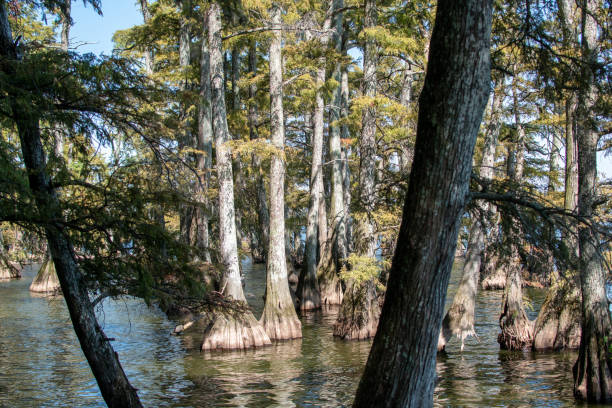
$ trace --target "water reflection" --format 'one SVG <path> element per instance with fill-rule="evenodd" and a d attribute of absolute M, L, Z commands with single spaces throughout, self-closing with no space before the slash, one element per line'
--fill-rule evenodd
<path fill-rule="evenodd" d="M 302 314 L 303 339 L 283 342 L 262 349 L 237 352 L 199 353 L 200 333 L 193 333 L 178 337 L 170 335 L 174 325 L 158 311 L 147 307 L 137 299 L 128 299 L 103 303 L 98 315 L 108 336 L 116 338 L 113 344 L 133 385 L 138 389 L 145 406 L 165 407 L 261 407 L 350 406 L 371 345 L 369 341 L 345 343 L 331 337 L 337 309 Z M 0 283 L 0 407 L 64 406 L 77 407 L 104 406 L 96 384 L 79 348 L 62 298 L 31 297 L 28 286 L 36 271 L 26 269 L 24 279 Z M 542 354 L 500 352 L 496 339 L 499 329 L 497 318 L 501 301 L 501 292 L 483 292 L 478 296 L 476 312 L 476 331 L 480 339 L 468 338 L 464 353 L 459 352 L 459 341 L 453 340 L 447 347 L 448 353 L 437 360 L 438 380 L 434 399 L 435 406 L 573 406 L 571 367 L 576 358 L 576 353 Z M 245 263 L 245 293 L 257 316 L 261 314 L 265 281 L 264 267 Z M 528 314 L 534 319 L 543 291 L 527 291 L 536 308 Z M 455 271 L 449 297 L 450 303 L 459 274 Z"/>

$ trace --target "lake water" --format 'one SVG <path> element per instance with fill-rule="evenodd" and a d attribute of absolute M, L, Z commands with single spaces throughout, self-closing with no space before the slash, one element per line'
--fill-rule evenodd
<path fill-rule="evenodd" d="M 177 337 L 170 334 L 176 323 L 168 321 L 160 311 L 148 307 L 139 300 L 129 298 L 103 302 L 97 313 L 107 335 L 117 339 L 113 343 L 131 383 L 136 387 L 146 407 L 327 407 L 350 406 L 371 345 L 371 341 L 345 342 L 332 338 L 333 311 L 302 314 L 303 339 L 284 342 L 254 351 L 203 353 L 198 352 L 200 336 L 196 334 Z M 0 407 L 80 407 L 105 406 L 93 377 L 79 347 L 62 298 L 34 297 L 27 289 L 36 271 L 29 268 L 21 280 L 0 283 Z M 464 353 L 460 352 L 456 339 L 447 346 L 448 354 L 438 357 L 438 383 L 435 393 L 435 406 L 534 406 L 551 407 L 574 406 L 571 369 L 577 353 L 512 353 L 500 351 L 496 340 L 499 329 L 497 322 L 502 292 L 480 292 L 477 303 L 476 330 L 480 339 L 467 339 Z M 262 313 L 265 273 L 263 266 L 244 262 L 246 297 L 258 316 Z M 527 311 L 533 319 L 543 299 L 544 291 L 527 290 L 534 309 Z M 454 271 L 449 296 L 451 300 L 460 273 Z"/>

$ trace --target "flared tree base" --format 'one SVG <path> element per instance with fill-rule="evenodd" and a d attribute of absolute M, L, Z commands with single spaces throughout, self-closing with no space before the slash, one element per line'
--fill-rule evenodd
<path fill-rule="evenodd" d="M 50 257 L 46 257 L 39 271 L 29 288 L 29 291 L 40 294 L 55 295 L 61 293 L 61 289 L 60 284 L 53 261 Z"/>
<path fill-rule="evenodd" d="M 260 322 L 264 329 L 270 340 L 286 340 L 300 338 L 302 338 L 301 323 L 296 314 L 294 309 L 289 309 L 281 310 L 268 305 L 265 306 Z"/>
<path fill-rule="evenodd" d="M 500 321 L 501 331 L 497 340 L 502 350 L 526 350 L 531 348 L 533 340 L 533 322 L 527 319 L 524 312 L 518 312 L 519 318 L 504 318 Z"/>
<path fill-rule="evenodd" d="M 333 328 L 333 335 L 343 340 L 361 340 L 371 338 L 376 334 L 380 313 L 380 308 L 376 294 L 375 284 L 371 281 L 367 281 L 360 284 L 349 284 L 346 291 L 339 311 L 337 320 Z"/>
<path fill-rule="evenodd" d="M 296 295 L 299 300 L 298 306 L 300 310 L 304 311 L 320 309 L 321 307 L 321 298 L 319 288 L 317 284 L 311 280 L 305 280 L 302 285 L 298 285 Z"/>
<path fill-rule="evenodd" d="M 21 277 L 20 270 L 13 266 L 14 265 L 5 266 L 0 263 L 0 281 L 3 281 L 15 279 L 20 279 Z"/>
<path fill-rule="evenodd" d="M 610 342 L 607 336 L 600 336 L 596 333 L 592 333 L 581 346 L 578 359 L 573 368 L 574 384 L 574 394 L 577 399 L 594 403 L 612 403 L 612 362 L 609 351 Z"/>
<path fill-rule="evenodd" d="M 440 333 L 437 347 L 438 351 L 443 351 L 452 337 L 455 336 L 461 341 L 461 351 L 463 351 L 465 339 L 470 336 L 475 336 L 473 306 L 472 309 L 472 313 L 467 313 L 467 308 L 461 304 L 453 304 L 445 316 Z"/>
<path fill-rule="evenodd" d="M 232 311 L 216 312 L 212 321 L 205 330 L 201 347 L 201 351 L 218 350 L 241 350 L 265 346 L 272 344 L 262 325 L 258 322 L 250 311 Z"/>
<path fill-rule="evenodd" d="M 319 287 L 320 285 L 321 301 L 322 305 L 330 306 L 335 305 L 341 305 L 344 295 L 341 282 L 337 277 L 335 280 L 329 281 L 320 282 Z"/>
<path fill-rule="evenodd" d="M 481 286 L 482 290 L 501 290 L 505 289 L 506 283 L 506 272 L 504 268 L 498 268 L 495 270 L 491 272 L 493 273 L 484 276 L 481 282 Z"/>
<path fill-rule="evenodd" d="M 533 349 L 537 351 L 573 349 L 578 349 L 580 346 L 581 330 L 581 300 L 580 289 L 572 282 L 563 281 L 552 287 L 549 291 L 535 323 L 534 334 Z"/>

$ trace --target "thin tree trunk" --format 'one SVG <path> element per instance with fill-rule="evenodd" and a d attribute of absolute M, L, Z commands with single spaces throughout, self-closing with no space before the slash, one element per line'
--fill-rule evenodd
<path fill-rule="evenodd" d="M 599 237 L 588 225 L 580 224 L 579 231 L 580 274 L 582 295 L 582 334 L 578 359 L 573 369 L 575 397 L 589 402 L 608 403 L 612 402 L 612 360 L 610 355 L 611 337 L 611 325 L 606 293 L 606 281 L 599 250 Z M 593 15 L 597 6 L 596 0 L 583 0 L 579 2 L 581 10 L 581 52 L 582 62 L 580 84 L 576 114 L 578 149 L 578 173 L 579 177 L 578 214 L 589 221 L 594 215 L 594 203 L 597 185 L 597 149 L 598 135 L 592 117 L 592 111 L 598 95 L 595 80 L 595 71 L 598 65 L 597 44 L 597 24 Z"/>
<path fill-rule="evenodd" d="M 334 99 L 330 109 L 329 144 L 330 157 L 332 164 L 332 173 L 331 223 L 330 242 L 320 260 L 317 275 L 320 287 L 322 304 L 332 305 L 341 304 L 343 295 L 341 283 L 338 273 L 348 256 L 346 245 L 346 219 L 344 198 L 343 156 L 341 142 L 341 126 L 337 123 L 343 116 L 343 99 L 341 79 L 343 67 L 338 62 L 334 71 L 334 78 L 338 84 L 334 92 Z M 335 47 L 338 54 L 343 52 L 342 42 L 343 32 L 342 34 L 343 13 L 338 13 L 335 18 Z M 335 0 L 333 4 L 334 10 L 343 8 L 343 0 Z"/>
<path fill-rule="evenodd" d="M 270 47 L 270 83 L 271 127 L 271 141 L 276 151 L 271 160 L 270 181 L 270 238 L 267 267 L 265 303 L 261 322 L 270 339 L 278 340 L 298 338 L 302 337 L 301 328 L 301 323 L 297 316 L 289 289 L 285 248 L 285 206 L 284 193 L 285 171 L 284 148 L 284 124 L 282 82 L 281 46 L 282 42 L 281 22 L 281 10 L 279 6 L 273 6 L 271 10 L 272 25 L 276 28 Z"/>
<path fill-rule="evenodd" d="M 5 280 L 16 279 L 21 278 L 20 272 L 10 261 L 6 253 L 2 232 L 0 228 L 0 281 Z"/>
<path fill-rule="evenodd" d="M 458 2 L 451 0 L 440 0 L 438 4 L 431 42 L 428 69 L 420 99 L 414 162 L 412 168 L 397 245 L 390 273 L 385 300 L 378 330 L 356 396 L 354 407 L 432 407 L 436 364 L 436 341 L 438 337 L 449 278 L 453 262 L 461 215 L 463 211 L 472 167 L 472 155 L 490 86 L 489 43 L 492 9 L 491 0 L 469 0 Z"/>
<path fill-rule="evenodd" d="M 258 250 L 262 257 L 261 261 L 265 262 L 267 257 L 269 240 L 269 226 L 270 224 L 264 173 L 263 171 L 261 158 L 258 154 L 254 153 L 252 157 L 253 166 L 256 173 L 256 184 L 257 210 L 259 229 L 257 232 L 258 240 Z M 257 90 L 257 86 L 254 82 L 249 85 L 249 93 L 248 120 L 250 136 L 251 141 L 257 139 L 259 136 L 257 129 L 257 104 L 255 99 Z M 248 68 L 253 78 L 257 73 L 257 55 L 256 42 L 252 40 L 249 46 L 248 61 Z"/>
<path fill-rule="evenodd" d="M 212 121 L 215 136 L 217 175 L 219 186 L 219 254 L 223 275 L 221 284 L 223 296 L 246 304 L 246 300 L 242 289 L 237 248 L 231 149 L 229 144 L 230 136 L 228 128 L 225 101 L 223 58 L 221 40 L 221 10 L 219 4 L 212 3 L 207 14 L 208 22 L 208 38 L 210 50 Z M 201 350 L 222 349 L 243 349 L 270 344 L 270 340 L 263 328 L 247 308 L 240 312 L 230 311 L 217 313 L 212 324 L 205 331 Z"/>
<path fill-rule="evenodd" d="M 145 72 L 150 76 L 153 72 L 153 51 L 148 47 L 144 51 L 145 63 Z M 148 0 L 140 0 L 140 5 L 144 23 L 146 24 L 149 23 L 152 17 L 149 7 Z"/>
<path fill-rule="evenodd" d="M 321 88 L 325 82 L 325 61 L 323 57 L 319 62 L 319 67 L 316 72 L 316 83 L 315 106 L 313 118 L 312 161 L 310 184 L 310 198 L 307 221 L 305 267 L 301 274 L 296 296 L 300 299 L 300 309 L 305 310 L 317 309 L 321 307 L 321 301 L 320 290 L 317 278 L 317 268 L 320 255 L 319 246 L 323 247 L 327 241 L 326 221 L 323 217 L 322 211 L 325 207 L 324 198 L 322 158 L 323 154 L 324 111 L 325 105 Z M 331 27 L 331 13 L 328 12 L 321 30 L 326 31 Z M 327 47 L 328 34 L 323 34 L 320 40 L 322 47 Z"/>
<path fill-rule="evenodd" d="M 473 218 L 469 236 L 462 276 L 452 303 L 443 320 L 438 343 L 438 351 L 443 350 L 453 335 L 461 339 L 461 351 L 463 351 L 465 337 L 476 335 L 474 326 L 475 318 L 474 312 L 483 251 L 485 232 L 488 228 L 484 221 L 490 206 L 486 203 L 478 203 L 478 207 Z M 493 169 L 499 132 L 499 115 L 501 110 L 503 98 L 503 86 L 499 86 L 492 96 L 490 123 L 485 136 L 482 158 L 478 176 L 483 180 L 492 181 L 494 174 Z M 503 84 L 503 79 L 499 82 Z"/>
<path fill-rule="evenodd" d="M 49 220 L 58 220 L 58 222 L 50 222 L 45 225 L 45 232 L 69 313 L 80 345 L 100 388 L 101 394 L 109 407 L 140 407 L 141 404 L 135 389 L 131 386 L 121 366 L 118 357 L 97 321 L 88 293 L 76 262 L 71 242 L 61 227 L 63 218 L 61 206 L 46 171 L 46 161 L 41 139 L 38 116 L 27 108 L 23 101 L 18 103 L 16 94 L 9 94 L 8 99 L 18 131 L 24 163 L 28 173 L 29 186 L 39 211 Z M 14 61 L 19 60 L 12 37 L 5 1 L 0 1 L 0 56 L 5 59 Z M 9 77 L 15 74 L 13 64 L 5 64 L 3 69 Z"/>
<path fill-rule="evenodd" d="M 207 19 L 204 19 L 202 34 L 201 54 L 200 65 L 200 89 L 199 93 L 200 99 L 198 115 L 198 138 L 197 142 L 198 152 L 196 162 L 196 166 L 198 174 L 198 180 L 195 187 L 196 199 L 199 204 L 196 209 L 196 223 L 197 227 L 196 242 L 196 247 L 203 252 L 204 261 L 210 263 L 211 259 L 209 248 L 209 224 L 208 215 L 210 211 L 210 207 L 206 194 L 209 187 L 210 179 L 209 173 L 212 167 L 212 140 L 213 134 L 212 123 L 210 69 L 210 55 L 208 43 L 208 34 Z"/>
<path fill-rule="evenodd" d="M 503 214 L 502 219 L 504 234 L 504 247 L 508 249 L 506 276 L 505 292 L 502 301 L 502 309 L 499 321 L 501 332 L 498 336 L 498 342 L 502 349 L 515 350 L 520 350 L 531 347 L 533 340 L 533 332 L 534 322 L 528 319 L 523 307 L 521 265 L 518 247 L 520 243 L 520 235 L 517 230 L 520 226 L 514 225 L 514 221 L 509 215 Z M 518 186 L 523 178 L 525 143 L 525 131 L 520 119 L 518 97 L 516 87 L 513 86 L 513 106 L 516 129 L 516 140 L 515 145 L 508 156 L 508 174 L 510 181 Z"/>
<path fill-rule="evenodd" d="M 580 346 L 581 328 L 581 295 L 579 273 L 574 268 L 565 271 L 561 276 L 558 272 L 553 274 L 553 281 L 535 322 L 533 350 L 550 350 L 575 349 Z M 576 92 L 570 92 L 569 96 L 565 103 L 565 180 L 564 207 L 567 211 L 574 212 L 578 209 L 578 184 L 577 145 L 575 128 Z M 568 0 L 557 0 L 564 44 L 569 47 L 577 41 L 575 30 L 576 18 L 574 8 Z M 570 233 L 564 236 L 565 245 L 569 249 L 570 265 L 577 265 L 578 253 L 577 230 L 570 226 Z"/>
<path fill-rule="evenodd" d="M 377 238 L 373 221 L 373 213 L 375 208 L 376 182 L 376 112 L 372 102 L 364 109 L 360 141 L 360 154 L 359 196 L 364 212 L 358 223 L 359 240 L 357 253 L 374 259 L 377 245 Z M 370 279 L 359 283 L 352 280 L 346 283 L 346 287 L 337 320 L 334 326 L 334 336 L 347 340 L 373 337 L 376 331 L 380 310 L 374 281 Z M 377 66 L 377 44 L 371 37 L 366 37 L 364 49 L 364 74 L 363 82 L 364 96 L 374 98 L 376 94 L 377 82 L 376 72 Z M 377 23 L 377 14 L 375 0 L 365 0 L 365 10 L 364 29 L 370 29 L 375 27 Z"/>

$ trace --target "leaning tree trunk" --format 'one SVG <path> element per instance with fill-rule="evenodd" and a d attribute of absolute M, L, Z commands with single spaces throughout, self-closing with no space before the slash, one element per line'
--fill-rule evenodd
<path fill-rule="evenodd" d="M 521 263 L 519 255 L 520 235 L 518 231 L 521 225 L 515 225 L 515 220 L 507 214 L 503 214 L 502 219 L 504 246 L 509 251 L 505 260 L 506 276 L 505 292 L 502 301 L 502 310 L 499 320 L 501 332 L 498 336 L 498 342 L 502 349 L 513 350 L 521 350 L 532 346 L 534 322 L 528 319 L 523 306 L 522 288 Z M 525 136 L 525 130 L 520 120 L 517 90 L 513 88 L 513 106 L 517 140 L 513 149 L 508 156 L 508 175 L 510 180 L 515 186 L 519 185 L 522 179 L 524 166 Z"/>
<path fill-rule="evenodd" d="M 610 316 L 606 294 L 606 280 L 599 253 L 599 238 L 594 230 L 582 223 L 579 227 L 579 263 L 582 297 L 582 334 L 578 359 L 573 369 L 574 381 L 574 393 L 577 398 L 591 402 L 608 403 L 612 402 L 612 362 L 610 351 L 612 345 Z M 597 185 L 597 149 L 598 135 L 592 120 L 592 109 L 595 105 L 597 94 L 595 79 L 595 72 L 599 63 L 597 53 L 597 24 L 592 13 L 596 10 L 597 2 L 593 0 L 584 0 L 580 2 L 582 8 L 581 53 L 583 64 L 581 68 L 581 78 L 576 115 L 578 146 L 578 169 L 579 179 L 578 212 L 584 220 L 592 220 L 594 213 L 594 204 Z"/>
<path fill-rule="evenodd" d="M 546 298 L 535 321 L 533 350 L 551 350 L 574 349 L 579 348 L 581 333 L 581 297 L 579 273 L 572 268 L 561 275 L 555 274 Z M 571 91 L 565 105 L 565 137 L 566 141 L 565 156 L 565 183 L 564 208 L 571 213 L 578 209 L 578 166 L 577 159 L 578 155 L 575 125 L 576 93 Z M 559 19 L 562 27 L 564 45 L 569 46 L 577 41 L 574 30 L 576 17 L 573 5 L 567 0 L 558 0 Z M 570 249 L 570 258 L 569 265 L 577 265 L 578 251 L 577 230 L 570 226 L 569 233 L 564 236 L 565 245 Z"/>
<path fill-rule="evenodd" d="M 461 351 L 463 351 L 465 337 L 476 335 L 474 325 L 474 312 L 484 244 L 485 231 L 489 228 L 485 223 L 489 209 L 489 205 L 485 203 L 479 203 L 474 217 L 472 226 L 470 230 L 462 277 L 452 303 L 443 320 L 438 343 L 438 351 L 443 350 L 452 336 L 457 336 L 461 341 Z M 493 169 L 499 131 L 499 118 L 503 97 L 503 86 L 499 86 L 493 97 L 491 108 L 490 122 L 485 135 L 483 152 L 479 175 L 482 180 L 486 182 L 492 180 L 494 175 Z M 503 79 L 499 82 L 503 84 Z"/>
<path fill-rule="evenodd" d="M 431 41 L 428 67 L 423 90 L 420 97 L 415 156 L 410 177 L 396 249 L 391 268 L 384 305 L 377 333 L 356 396 L 353 407 L 432 407 L 436 364 L 436 343 L 443 314 L 444 303 L 455 251 L 461 216 L 464 208 L 472 166 L 472 157 L 480 122 L 487 99 L 490 85 L 489 43 L 492 9 L 491 0 L 468 0 L 464 1 L 440 0 L 438 4 Z"/>
<path fill-rule="evenodd" d="M 360 172 L 359 177 L 360 201 L 365 213 L 360 218 L 357 229 L 359 238 L 358 251 L 361 255 L 374 258 L 377 244 L 374 224 L 372 219 L 375 207 L 376 153 L 376 111 L 372 103 L 367 105 L 364 110 L 362 118 L 362 127 L 360 139 Z M 376 293 L 376 284 L 373 279 L 356 282 L 351 279 L 346 284 L 346 288 L 337 320 L 334 326 L 334 335 L 347 340 L 373 337 L 376 331 L 380 310 Z M 374 98 L 376 94 L 377 80 L 376 74 L 377 64 L 377 45 L 373 37 L 369 36 L 365 39 L 363 81 L 364 95 L 369 98 Z M 377 14 L 375 0 L 365 0 L 365 10 L 364 29 L 374 28 L 377 23 Z"/>
<path fill-rule="evenodd" d="M 281 48 L 282 41 L 281 26 L 281 10 L 279 6 L 273 6 L 271 12 L 272 24 L 275 29 L 270 47 L 270 73 L 271 141 L 276 151 L 271 160 L 270 181 L 270 237 L 267 268 L 265 303 L 261 322 L 270 339 L 278 340 L 298 338 L 302 337 L 301 328 L 301 323 L 296 314 L 289 287 L 285 251 L 285 209 L 284 190 L 285 172 L 284 149 L 284 116 L 283 112 Z"/>
<path fill-rule="evenodd" d="M 213 127 L 215 136 L 217 171 L 219 190 L 218 208 L 219 212 L 219 256 L 223 273 L 221 291 L 224 296 L 246 305 L 246 301 L 242 288 L 239 267 L 235 217 L 231 149 L 229 143 L 230 138 L 225 107 L 224 75 L 221 39 L 221 10 L 219 4 L 212 3 L 207 13 L 208 25 L 208 37 L 210 52 Z M 218 311 L 214 317 L 213 321 L 205 331 L 201 350 L 219 349 L 243 349 L 270 344 L 270 340 L 264 329 L 247 307 L 240 310 Z"/>
<path fill-rule="evenodd" d="M 118 357 L 97 321 L 87 290 L 75 259 L 73 248 L 69 238 L 63 230 L 63 215 L 60 203 L 46 172 L 46 161 L 42 143 L 38 117 L 23 100 L 24 95 L 9 93 L 7 97 L 18 132 L 25 166 L 28 173 L 29 187 L 33 194 L 38 212 L 49 221 L 45 225 L 45 232 L 69 313 L 80 345 L 100 388 L 101 394 L 109 407 L 140 407 L 141 404 L 136 391 L 130 384 L 121 366 Z M 1 68 L 9 78 L 13 76 L 20 63 L 16 48 L 12 38 L 5 1 L 0 1 L 0 55 L 5 62 Z"/>

